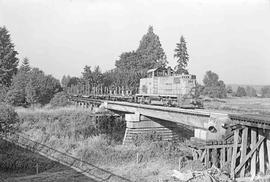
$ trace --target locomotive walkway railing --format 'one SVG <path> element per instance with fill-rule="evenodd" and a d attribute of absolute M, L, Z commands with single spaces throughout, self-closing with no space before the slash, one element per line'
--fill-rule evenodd
<path fill-rule="evenodd" d="M 87 162 L 72 156 L 66 153 L 62 152 L 43 144 L 32 140 L 28 138 L 30 137 L 20 133 L 20 134 L 16 133 L 18 134 L 6 135 L 0 135 L 0 137 L 9 142 L 21 147 L 37 153 L 49 159 L 60 163 L 66 166 L 68 166 L 80 173 L 86 176 L 91 180 L 97 182 L 102 182 L 100 181 L 109 182 L 131 182 L 131 180 L 125 178 L 115 174 L 109 171 L 105 170 Z"/>

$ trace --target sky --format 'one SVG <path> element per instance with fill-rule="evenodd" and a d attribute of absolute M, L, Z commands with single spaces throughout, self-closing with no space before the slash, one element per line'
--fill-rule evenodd
<path fill-rule="evenodd" d="M 150 24 L 154 27 L 154 31 L 159 37 L 163 48 L 167 56 L 170 66 L 176 66 L 176 60 L 173 56 L 176 43 L 180 41 L 181 34 L 185 37 L 190 58 L 188 67 L 189 73 L 197 75 L 198 82 L 201 82 L 206 71 L 211 70 L 218 74 L 221 80 L 228 84 L 270 85 L 270 0 L 0 0 L 0 26 L 6 26 L 10 33 L 12 41 L 15 45 L 15 49 L 19 52 L 18 58 L 29 57 L 31 66 L 37 67 L 61 80 L 63 75 L 80 76 L 84 66 L 88 65 L 92 67 L 99 65 L 103 71 L 110 70 L 121 53 L 136 50 L 142 37 L 147 31 Z"/>

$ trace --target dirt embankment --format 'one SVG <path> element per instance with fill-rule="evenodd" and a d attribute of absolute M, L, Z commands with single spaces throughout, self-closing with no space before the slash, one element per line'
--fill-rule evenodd
<path fill-rule="evenodd" d="M 34 153 L 30 151 L 17 146 L 4 140 L 0 139 L 0 179 L 3 179 L 3 181 L 19 181 L 17 182 L 26 181 L 31 181 L 35 182 L 46 181 L 46 182 L 53 181 L 90 181 L 88 178 L 77 172 L 69 168 L 54 161 L 48 159 L 38 154 Z"/>

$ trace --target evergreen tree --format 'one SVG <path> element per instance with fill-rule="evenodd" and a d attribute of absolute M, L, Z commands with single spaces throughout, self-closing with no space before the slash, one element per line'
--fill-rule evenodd
<path fill-rule="evenodd" d="M 145 77 L 148 70 L 154 68 L 162 66 L 166 66 L 168 62 L 167 61 L 165 53 L 161 45 L 159 38 L 153 31 L 153 27 L 150 26 L 147 33 L 143 36 L 140 42 L 138 49 L 135 51 L 125 52 L 120 55 L 119 59 L 115 63 L 116 69 L 106 73 L 104 77 L 106 84 L 111 83 L 111 85 L 118 86 L 123 86 L 131 88 L 129 89 L 134 89 L 138 87 L 140 78 Z M 112 81 L 110 82 L 107 80 L 111 80 L 109 77 L 113 77 Z"/>
<path fill-rule="evenodd" d="M 101 70 L 99 66 L 96 66 L 94 69 L 93 73 L 92 74 L 93 82 L 94 86 L 98 86 L 98 85 L 102 84 L 103 78 L 103 76 Z"/>
<path fill-rule="evenodd" d="M 11 104 L 15 106 L 24 106 L 28 105 L 27 101 L 26 100 L 26 93 L 25 89 L 27 84 L 29 81 L 29 77 L 31 69 L 30 65 L 29 64 L 29 60 L 26 58 L 24 58 L 23 62 L 18 71 L 16 75 L 14 75 L 12 81 L 11 86 L 7 94 L 7 98 L 6 101 Z"/>
<path fill-rule="evenodd" d="M 140 58 L 140 68 L 145 69 L 149 69 L 161 66 L 166 66 L 168 62 L 164 51 L 161 44 L 159 38 L 160 37 L 153 32 L 153 28 L 151 25 L 148 29 L 148 30 L 147 34 L 144 35 L 137 50 L 138 51 L 136 51 Z"/>
<path fill-rule="evenodd" d="M 66 90 L 70 81 L 71 77 L 68 75 L 66 76 L 64 75 L 61 80 L 61 85 L 64 91 L 65 90 Z"/>
<path fill-rule="evenodd" d="M 12 78 L 12 76 L 16 74 L 17 70 L 18 62 L 18 58 L 15 56 L 18 54 L 14 49 L 14 45 L 11 41 L 9 32 L 8 31 L 5 27 L 0 27 L 0 86 L 10 86 Z"/>
<path fill-rule="evenodd" d="M 120 59 L 115 62 L 115 64 L 116 68 L 122 71 L 127 70 L 134 71 L 138 71 L 143 69 L 145 68 L 141 67 L 143 65 L 140 65 L 140 59 L 139 54 L 134 51 L 130 51 L 132 52 L 125 52 L 120 55 Z"/>
<path fill-rule="evenodd" d="M 188 64 L 189 58 L 189 56 L 187 52 L 186 42 L 183 36 L 181 36 L 180 41 L 180 43 L 177 43 L 176 46 L 174 57 L 177 58 L 177 63 L 178 63 L 176 67 L 175 68 L 176 73 L 181 74 L 188 74 L 188 72 L 186 68 Z"/>
<path fill-rule="evenodd" d="M 93 84 L 93 74 L 91 70 L 91 67 L 86 65 L 84 68 L 84 71 L 82 73 L 82 79 L 85 85 L 86 84 L 91 84 L 89 85 Z"/>
<path fill-rule="evenodd" d="M 29 62 L 29 60 L 26 56 L 23 60 L 22 64 L 19 69 L 19 71 L 25 72 L 26 73 L 30 72 L 31 68 Z"/>
<path fill-rule="evenodd" d="M 36 105 L 35 104 L 39 103 L 40 95 L 39 90 L 40 92 L 39 84 L 38 86 L 38 81 L 34 78 L 32 77 L 28 83 L 26 87 L 26 101 L 32 105 Z"/>

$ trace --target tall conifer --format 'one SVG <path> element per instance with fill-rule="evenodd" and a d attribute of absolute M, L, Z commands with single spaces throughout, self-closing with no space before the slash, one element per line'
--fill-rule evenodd
<path fill-rule="evenodd" d="M 177 43 L 176 46 L 174 57 L 177 58 L 177 66 L 175 68 L 176 73 L 181 74 L 188 74 L 188 70 L 186 68 L 189 60 L 189 56 L 187 52 L 186 42 L 183 36 L 181 36 L 180 41 L 180 43 Z"/>
<path fill-rule="evenodd" d="M 18 54 L 17 51 L 14 50 L 14 45 L 11 41 L 9 32 L 8 31 L 5 27 L 0 27 L 0 85 L 5 86 L 10 86 L 12 80 L 12 76 L 16 74 L 17 70 L 18 62 L 18 58 L 15 56 Z"/>

